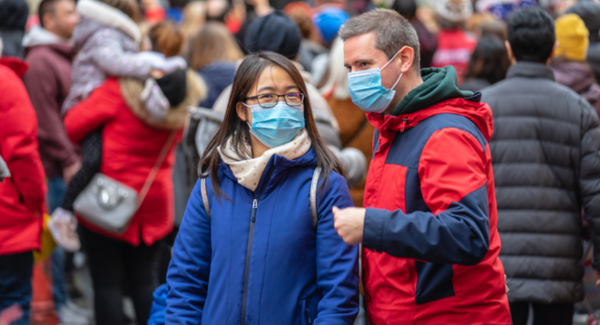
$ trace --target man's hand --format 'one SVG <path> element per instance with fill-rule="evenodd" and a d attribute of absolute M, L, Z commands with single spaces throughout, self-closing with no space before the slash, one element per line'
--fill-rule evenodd
<path fill-rule="evenodd" d="M 600 270 L 596 270 L 597 276 L 596 286 L 600 286 Z"/>
<path fill-rule="evenodd" d="M 63 169 L 63 179 L 66 184 L 69 184 L 74 175 L 81 169 L 81 164 L 80 162 L 76 162 L 67 167 Z"/>
<path fill-rule="evenodd" d="M 341 238 L 349 245 L 354 245 L 362 241 L 365 216 L 366 210 L 362 208 L 347 208 L 342 210 L 334 206 L 333 210 L 334 217 L 334 226 Z"/>

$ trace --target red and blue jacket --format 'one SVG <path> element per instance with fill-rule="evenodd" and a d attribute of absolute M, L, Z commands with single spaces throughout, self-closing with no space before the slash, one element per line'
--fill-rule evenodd
<path fill-rule="evenodd" d="M 491 159 L 488 143 L 493 133 L 492 113 L 488 105 L 479 102 L 480 95 L 467 98 L 452 98 L 413 113 L 396 116 L 368 113 L 367 118 L 376 128 L 373 156 L 366 183 L 364 204 L 366 211 L 363 245 L 363 276 L 369 323 L 374 325 L 417 324 L 511 324 L 503 267 L 498 257 L 501 245 L 497 229 L 497 215 Z"/>

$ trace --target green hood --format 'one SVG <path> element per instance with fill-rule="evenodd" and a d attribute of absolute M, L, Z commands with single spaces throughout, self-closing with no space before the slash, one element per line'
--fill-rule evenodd
<path fill-rule="evenodd" d="M 461 91 L 457 85 L 457 77 L 455 69 L 450 66 L 443 68 L 430 68 L 422 69 L 421 72 L 423 83 L 414 89 L 410 91 L 394 109 L 390 115 L 396 116 L 415 112 L 426 108 L 445 100 L 455 98 L 465 98 L 473 95 L 472 91 Z"/>

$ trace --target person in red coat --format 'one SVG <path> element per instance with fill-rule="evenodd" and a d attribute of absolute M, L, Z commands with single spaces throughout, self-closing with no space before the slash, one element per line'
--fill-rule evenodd
<path fill-rule="evenodd" d="M 86 99 L 74 107 L 65 117 L 65 126 L 69 137 L 74 143 L 82 140 L 91 132 L 102 127 L 102 154 L 101 173 L 134 189 L 139 193 L 173 131 L 176 135 L 170 146 L 168 154 L 160 166 L 156 176 L 144 200 L 124 233 L 120 234 L 107 232 L 80 218 L 82 241 L 87 250 L 94 291 L 96 325 L 123 324 L 122 309 L 123 283 L 128 283 L 133 300 L 138 324 L 145 324 L 149 314 L 153 290 L 158 286 L 157 259 L 161 241 L 173 229 L 174 209 L 174 199 L 172 177 L 175 158 L 174 149 L 181 138 L 181 131 L 187 119 L 187 107 L 196 104 L 206 92 L 204 84 L 194 72 L 179 70 L 156 81 L 172 107 L 163 121 L 159 122 L 153 119 L 140 101 L 143 85 L 139 80 L 126 78 L 109 79 Z"/>
<path fill-rule="evenodd" d="M 0 155 L 5 161 L 12 176 L 0 182 L 0 311 L 18 303 L 23 310 L 23 317 L 16 324 L 28 324 L 29 307 L 32 293 L 31 280 L 33 268 L 33 256 L 32 251 L 40 249 L 40 236 L 42 225 L 42 214 L 44 210 L 44 200 L 46 188 L 44 172 L 38 150 L 37 129 L 37 118 L 25 88 L 20 78 L 27 68 L 25 63 L 15 58 L 0 58 Z"/>

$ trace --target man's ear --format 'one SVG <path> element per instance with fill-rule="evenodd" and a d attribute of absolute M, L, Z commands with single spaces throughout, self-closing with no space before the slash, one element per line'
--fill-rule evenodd
<path fill-rule="evenodd" d="M 404 46 L 399 52 L 397 56 L 401 59 L 399 60 L 398 61 L 399 67 L 398 67 L 401 72 L 405 73 L 411 69 L 413 65 L 415 52 L 412 48 L 408 46 Z"/>
<path fill-rule="evenodd" d="M 238 116 L 242 121 L 246 122 L 250 122 L 248 116 L 247 117 L 248 108 L 245 106 L 244 106 L 242 102 L 238 102 L 236 105 L 236 111 Z"/>
<path fill-rule="evenodd" d="M 514 64 L 517 62 L 512 50 L 510 43 L 507 41 L 505 41 L 505 46 L 507 51 L 508 57 L 511 63 Z"/>

